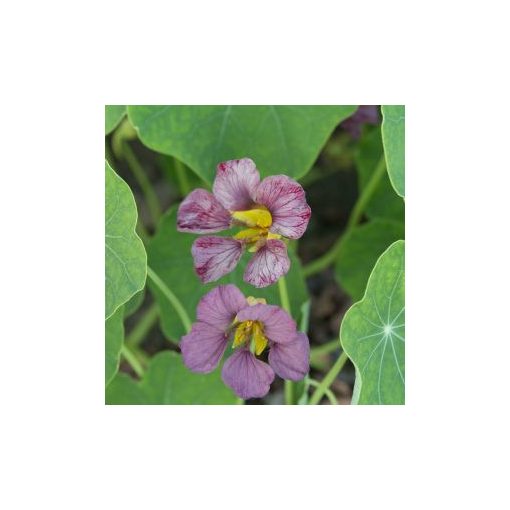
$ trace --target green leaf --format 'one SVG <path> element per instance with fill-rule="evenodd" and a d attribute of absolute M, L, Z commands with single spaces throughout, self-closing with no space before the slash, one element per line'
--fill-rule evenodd
<path fill-rule="evenodd" d="M 118 308 L 145 286 L 147 259 L 144 247 L 142 242 L 135 232 L 135 227 L 137 220 L 137 211 L 134 198 L 128 186 L 112 169 L 105 160 L 106 183 L 105 210 L 106 283 L 105 302 L 105 314 L 106 318 L 110 317 Z"/>
<path fill-rule="evenodd" d="M 380 257 L 371 273 L 366 292 L 362 300 L 351 307 L 346 314 L 342 322 L 340 334 L 342 347 L 355 365 L 358 379 L 357 395 L 359 404 L 405 404 L 405 332 L 404 241 L 396 241 Z"/>
<path fill-rule="evenodd" d="M 124 373 L 120 372 L 113 379 L 106 389 L 106 404 L 125 405 L 144 404 L 148 404 L 147 398 L 139 384 L 128 375 Z"/>
<path fill-rule="evenodd" d="M 126 112 L 126 105 L 105 105 L 105 134 L 107 135 L 115 129 L 120 122 L 122 118 Z"/>
<path fill-rule="evenodd" d="M 386 218 L 404 222 L 404 201 L 395 192 L 390 182 L 388 174 L 384 173 L 379 182 L 377 187 L 365 208 L 366 215 L 370 218 Z M 380 126 L 378 126 L 367 132 L 359 142 L 358 149 L 355 159 L 358 172 L 359 184 L 360 189 L 364 189 L 373 174 L 380 159 L 383 155 L 383 149 Z"/>
<path fill-rule="evenodd" d="M 121 306 L 105 323 L 105 384 L 108 385 L 117 372 L 119 367 L 120 357 L 120 353 L 124 339 L 124 326 L 123 324 L 124 310 Z"/>
<path fill-rule="evenodd" d="M 335 276 L 342 288 L 347 291 L 354 301 L 361 299 L 365 291 L 366 285 L 372 269 L 378 258 L 389 245 L 395 241 L 404 238 L 405 230 L 403 223 L 390 220 L 376 219 L 367 223 L 357 226 L 343 238 L 335 266 Z"/>
<path fill-rule="evenodd" d="M 125 303 L 124 308 L 124 317 L 127 318 L 133 314 L 139 309 L 143 302 L 145 298 L 145 288 L 135 294 Z"/>
<path fill-rule="evenodd" d="M 361 380 L 358 374 L 358 371 L 356 370 L 355 380 L 354 384 L 352 397 L 351 400 L 351 405 L 358 405 L 359 401 L 360 391 L 361 387 L 360 386 L 360 380 Z"/>
<path fill-rule="evenodd" d="M 355 111 L 356 106 L 128 106 L 128 115 L 142 142 L 152 149 L 178 158 L 210 184 L 214 180 L 217 164 L 223 161 L 248 157 L 254 160 L 262 176 L 282 173 L 297 179 L 309 171 L 323 146 L 336 126 Z"/>
<path fill-rule="evenodd" d="M 395 190 L 400 197 L 405 197 L 405 107 L 402 105 L 391 106 L 383 104 L 382 109 L 383 120 L 382 125 L 382 136 L 388 172 L 390 180 Z"/>
<path fill-rule="evenodd" d="M 280 305 L 278 285 L 272 285 L 263 289 L 258 289 L 244 282 L 242 278 L 246 265 L 253 254 L 245 253 L 234 271 L 217 281 L 206 285 L 202 284 L 195 273 L 191 253 L 191 246 L 197 236 L 191 234 L 178 232 L 176 228 L 177 207 L 173 206 L 162 218 L 157 232 L 147 247 L 149 265 L 181 302 L 192 321 L 194 321 L 196 307 L 201 297 L 215 287 L 222 284 L 233 283 L 247 296 L 251 296 L 265 298 L 269 304 L 275 304 Z M 290 302 L 294 318 L 299 321 L 301 306 L 309 299 L 298 259 L 289 247 L 289 256 L 291 260 L 291 268 L 286 278 Z M 164 333 L 171 340 L 178 341 L 185 332 L 184 328 L 171 304 L 158 287 L 152 284 L 149 280 L 151 290 L 160 307 L 161 326 Z"/>
<path fill-rule="evenodd" d="M 175 352 L 165 351 L 153 357 L 149 367 L 141 382 L 136 382 L 124 374 L 119 374 L 112 382 L 106 391 L 106 400 L 107 404 L 225 404 L 236 404 L 238 400 L 231 390 L 225 386 L 221 378 L 219 369 L 209 374 L 197 374 L 190 371 L 183 365 L 181 356 Z"/>

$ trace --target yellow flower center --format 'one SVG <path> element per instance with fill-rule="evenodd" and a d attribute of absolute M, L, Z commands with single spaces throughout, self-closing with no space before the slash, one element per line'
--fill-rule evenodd
<path fill-rule="evenodd" d="M 250 349 L 258 355 L 262 353 L 267 346 L 268 340 L 264 333 L 263 325 L 259 321 L 255 321 L 247 320 L 249 321 L 244 321 L 238 324 L 235 330 L 233 348 L 235 348 L 248 342 L 250 343 Z"/>
<path fill-rule="evenodd" d="M 270 233 L 269 230 L 272 224 L 272 216 L 268 209 L 262 205 L 258 205 L 250 210 L 240 211 L 231 211 L 232 218 L 245 225 L 250 228 L 241 230 L 233 237 L 246 243 L 250 246 L 248 251 L 255 252 L 264 244 L 267 239 L 278 239 L 282 237 L 277 234 Z"/>
<path fill-rule="evenodd" d="M 241 211 L 232 211 L 231 214 L 233 218 L 244 224 L 249 227 L 265 228 L 269 228 L 272 224 L 272 218 L 271 214 L 267 208 L 261 205 L 257 205 L 257 206 L 249 210 Z"/>

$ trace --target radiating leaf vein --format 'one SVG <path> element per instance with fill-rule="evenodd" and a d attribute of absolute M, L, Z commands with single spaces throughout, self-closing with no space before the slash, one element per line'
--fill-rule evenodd
<path fill-rule="evenodd" d="M 391 334 L 390 336 L 390 340 L 393 352 L 395 363 L 401 379 L 404 384 L 405 384 L 405 381 L 403 376 L 401 372 L 397 357 L 393 341 L 393 338 Z"/>
<path fill-rule="evenodd" d="M 385 337 L 385 340 L 381 357 L 379 366 L 378 385 L 378 392 L 379 404 L 383 403 L 382 402 L 381 397 L 380 387 L 382 370 L 382 365 L 384 357 L 387 344 L 387 337 Z"/>

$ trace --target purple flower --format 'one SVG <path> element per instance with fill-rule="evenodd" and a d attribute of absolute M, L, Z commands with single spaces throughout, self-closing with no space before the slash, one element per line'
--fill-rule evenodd
<path fill-rule="evenodd" d="M 235 268 L 244 250 L 254 253 L 244 272 L 244 280 L 258 288 L 271 285 L 288 272 L 290 265 L 286 245 L 282 238 L 299 239 L 305 232 L 311 213 L 305 198 L 305 193 L 301 185 L 285 175 L 270 176 L 260 181 L 260 176 L 253 161 L 248 158 L 223 162 L 218 165 L 212 193 L 202 189 L 195 189 L 184 200 L 178 209 L 177 227 L 180 232 L 210 234 L 241 225 L 243 229 L 232 237 L 205 236 L 196 240 L 192 248 L 195 270 L 203 283 L 215 281 Z"/>
<path fill-rule="evenodd" d="M 363 105 L 358 108 L 354 114 L 342 122 L 341 125 L 345 130 L 349 132 L 352 138 L 356 140 L 360 138 L 362 126 L 365 124 L 370 124 L 375 125 L 379 123 L 379 107 L 375 105 Z"/>
<path fill-rule="evenodd" d="M 296 331 L 296 324 L 286 311 L 277 306 L 265 304 L 265 299 L 246 298 L 236 286 L 230 284 L 218 286 L 202 297 L 197 308 L 197 320 L 188 334 L 182 337 L 180 345 L 185 365 L 194 372 L 209 373 L 217 367 L 228 345 L 232 340 L 232 348 L 237 350 L 225 361 L 222 371 L 222 380 L 240 397 L 244 399 L 262 397 L 266 395 L 276 374 L 285 379 L 300 380 L 309 372 L 309 342 L 306 335 Z M 268 364 L 257 358 L 264 350 L 269 347 Z"/>

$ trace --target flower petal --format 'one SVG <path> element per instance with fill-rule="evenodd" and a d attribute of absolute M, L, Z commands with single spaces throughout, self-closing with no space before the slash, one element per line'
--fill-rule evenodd
<path fill-rule="evenodd" d="M 234 239 L 226 237 L 203 237 L 198 239 L 193 243 L 192 252 L 196 272 L 203 283 L 207 283 L 218 279 L 233 270 L 237 264 L 242 254 L 242 243 Z"/>
<path fill-rule="evenodd" d="M 203 189 L 194 189 L 183 201 L 179 207 L 177 218 L 177 229 L 182 232 L 201 233 L 212 233 L 221 231 L 229 228 L 231 220 L 230 214 L 211 193 Z"/>
<path fill-rule="evenodd" d="M 259 172 L 256 168 L 255 164 L 251 159 L 245 158 L 244 159 L 227 161 L 219 164 L 217 167 L 217 172 L 213 187 L 213 192 L 215 196 L 224 207 L 230 211 L 249 209 L 253 204 L 253 198 L 260 180 Z"/>
<path fill-rule="evenodd" d="M 269 239 L 254 255 L 247 265 L 245 270 L 243 280 L 259 288 L 268 286 L 276 282 L 279 278 L 287 273 L 290 267 L 290 260 L 287 254 L 287 248 L 284 242 L 280 240 Z"/>
<path fill-rule="evenodd" d="M 197 307 L 197 320 L 208 324 L 223 332 L 228 328 L 233 321 L 237 313 L 243 308 L 248 306 L 248 302 L 240 290 L 232 283 L 227 285 L 221 285 L 215 288 L 202 297 Z"/>
<path fill-rule="evenodd" d="M 264 397 L 269 391 L 270 385 L 274 379 L 274 373 L 272 368 L 264 362 L 259 360 L 247 349 L 239 349 L 225 361 L 222 371 L 222 378 L 225 384 L 231 388 L 240 398 L 247 399 Z"/>
<path fill-rule="evenodd" d="M 298 332 L 294 340 L 288 344 L 274 343 L 271 345 L 268 359 L 269 363 L 278 376 L 282 378 L 295 381 L 303 379 L 305 375 L 309 372 L 309 361 L 310 347 L 308 338 L 306 334 Z"/>
<path fill-rule="evenodd" d="M 225 334 L 208 324 L 200 322 L 194 323 L 190 332 L 181 338 L 180 347 L 182 352 L 184 364 L 193 372 L 209 373 L 216 368 L 225 350 L 229 340 Z"/>
<path fill-rule="evenodd" d="M 288 238 L 295 239 L 300 238 L 304 233 L 307 227 L 309 219 L 311 215 L 311 210 L 306 201 L 305 193 L 301 185 L 294 180 L 284 175 L 268 176 L 259 184 L 256 194 L 256 202 L 267 207 L 272 215 L 273 223 L 270 231 Z"/>
<path fill-rule="evenodd" d="M 259 321 L 263 324 L 265 336 L 270 340 L 276 343 L 291 343 L 295 338 L 297 333 L 296 324 L 290 315 L 284 310 L 278 306 L 272 305 L 257 304 L 242 309 L 237 315 L 239 322 L 250 320 L 255 321 Z"/>

